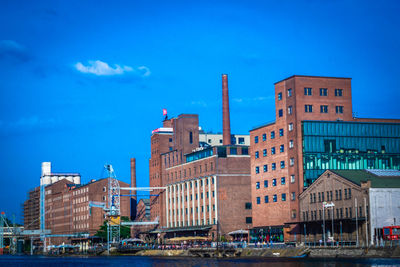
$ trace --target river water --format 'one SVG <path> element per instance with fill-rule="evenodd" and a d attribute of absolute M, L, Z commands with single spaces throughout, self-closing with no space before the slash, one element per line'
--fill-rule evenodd
<path fill-rule="evenodd" d="M 205 258 L 171 258 L 128 256 L 80 257 L 82 256 L 56 257 L 32 256 L 13 256 L 5 255 L 0 257 L 0 266 L 41 266 L 39 267 L 52 266 L 58 267 L 65 266 L 94 266 L 98 267 L 103 266 L 128 266 L 151 267 L 178 267 L 187 266 L 191 267 L 206 266 L 215 267 L 219 266 L 252 267 L 259 267 L 263 266 L 274 267 L 334 267 L 338 266 L 342 267 L 375 266 L 400 266 L 400 259 L 365 259 L 358 258 L 336 259 L 292 259 L 274 258 L 270 259 L 260 258 L 255 258 L 251 259 L 247 258 L 223 259 Z"/>

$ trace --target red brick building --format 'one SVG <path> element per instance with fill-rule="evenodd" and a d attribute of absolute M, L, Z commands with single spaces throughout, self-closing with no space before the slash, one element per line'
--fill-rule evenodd
<path fill-rule="evenodd" d="M 227 75 L 223 75 L 223 140 L 222 145 L 212 146 L 204 142 L 199 142 L 200 138 L 198 114 L 182 114 L 175 118 L 164 120 L 163 127 L 152 132 L 151 145 L 152 156 L 150 160 L 150 186 L 161 186 L 167 189 L 163 191 L 157 191 L 160 195 L 151 199 L 151 218 L 159 217 L 161 230 L 166 233 L 166 237 L 185 235 L 203 235 L 215 240 L 218 228 L 220 234 L 227 236 L 230 231 L 251 228 L 252 217 L 251 212 L 250 177 L 250 158 L 247 145 L 233 145 L 231 141 L 233 139 L 230 132 Z M 242 135 L 243 140 L 238 142 L 245 142 Z"/>
<path fill-rule="evenodd" d="M 105 219 L 105 212 L 100 208 L 89 208 L 89 201 L 103 202 L 108 203 L 108 179 L 101 179 L 97 181 L 93 180 L 89 183 L 83 185 L 75 184 L 65 178 L 45 187 L 45 228 L 51 230 L 51 235 L 65 235 L 77 233 L 86 233 L 92 236 L 99 230 Z M 24 216 L 26 225 L 28 225 L 34 220 L 31 215 L 32 211 L 36 211 L 36 224 L 32 224 L 35 228 L 29 227 L 29 229 L 39 229 L 39 188 L 28 195 L 29 199 L 24 203 L 35 203 L 34 205 L 29 204 L 29 208 L 24 209 Z M 121 197 L 120 202 L 121 212 L 121 216 L 129 216 L 130 212 L 130 197 Z M 47 239 L 47 244 L 56 245 L 63 243 L 70 244 L 74 238 L 68 237 L 52 237 Z M 128 187 L 128 184 L 120 181 L 120 186 Z"/>
<path fill-rule="evenodd" d="M 299 204 L 298 197 L 306 185 L 304 177 L 303 139 L 302 126 L 305 121 L 331 121 L 366 122 L 399 122 L 399 120 L 371 119 L 353 119 L 352 105 L 351 78 L 303 76 L 296 75 L 275 83 L 275 97 L 276 117 L 275 121 L 250 130 L 252 193 L 254 236 L 264 236 L 267 231 L 278 241 L 284 241 L 283 236 L 290 238 L 286 233 L 294 229 L 299 221 Z"/>

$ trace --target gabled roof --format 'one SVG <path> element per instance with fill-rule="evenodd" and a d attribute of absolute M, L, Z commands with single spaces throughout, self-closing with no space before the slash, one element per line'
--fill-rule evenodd
<path fill-rule="evenodd" d="M 335 173 L 344 178 L 351 181 L 356 184 L 360 186 L 361 186 L 362 181 L 363 182 L 371 181 L 371 188 L 400 188 L 400 176 L 379 176 L 365 170 L 330 170 L 334 173 Z"/>
<path fill-rule="evenodd" d="M 312 188 L 320 178 L 321 179 L 327 172 L 331 172 L 361 187 L 361 183 L 369 181 L 371 182 L 371 188 L 400 188 L 400 176 L 379 176 L 372 173 L 366 170 L 333 170 L 329 169 L 323 173 L 306 189 L 301 193 L 299 197 L 300 197 Z"/>

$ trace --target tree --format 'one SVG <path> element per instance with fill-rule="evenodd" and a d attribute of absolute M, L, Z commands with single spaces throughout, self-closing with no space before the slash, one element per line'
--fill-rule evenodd
<path fill-rule="evenodd" d="M 106 219 L 103 223 L 103 225 L 101 225 L 99 230 L 96 232 L 95 236 L 102 238 L 105 240 L 107 240 L 107 222 Z M 121 225 L 120 228 L 120 238 L 122 239 L 126 238 L 130 238 L 130 227 Z M 121 221 L 129 221 L 129 218 L 125 216 L 123 216 L 122 218 L 121 216 Z"/>

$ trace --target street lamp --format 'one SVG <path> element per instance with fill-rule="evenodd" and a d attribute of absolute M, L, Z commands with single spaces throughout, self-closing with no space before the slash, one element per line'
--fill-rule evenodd
<path fill-rule="evenodd" d="M 324 246 L 326 246 L 326 242 L 325 229 L 325 208 L 327 209 L 332 208 L 332 212 L 333 211 L 333 207 L 335 207 L 335 204 L 333 202 L 327 203 L 328 202 L 323 202 L 323 234 Z M 334 231 L 333 218 L 333 213 L 332 215 L 332 238 L 333 236 Z"/>

